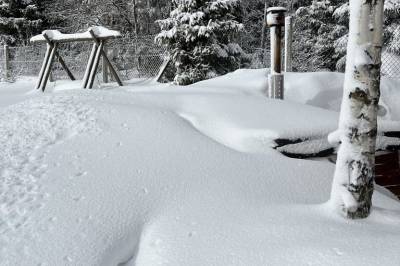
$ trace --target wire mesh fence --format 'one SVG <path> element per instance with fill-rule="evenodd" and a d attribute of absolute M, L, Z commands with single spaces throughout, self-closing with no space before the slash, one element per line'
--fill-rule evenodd
<path fill-rule="evenodd" d="M 156 45 L 154 41 L 155 35 L 138 36 L 136 35 L 125 35 L 122 37 L 108 42 L 106 48 L 113 65 L 115 66 L 124 80 L 128 80 L 136 78 L 151 78 L 156 76 L 164 62 L 167 52 L 164 48 Z M 36 76 L 40 71 L 46 48 L 44 44 L 33 44 L 28 46 L 8 47 L 8 73 L 5 65 L 6 51 L 0 46 L 0 78 L 4 80 L 14 80 L 21 76 Z M 335 44 L 335 49 L 332 54 L 328 53 L 321 58 L 316 56 L 312 51 L 302 51 L 294 47 L 293 64 L 293 70 L 299 72 L 326 71 L 332 71 L 332 69 L 322 68 L 317 61 L 333 61 L 331 57 L 335 56 L 334 61 L 336 65 L 334 71 L 343 71 L 345 63 L 345 51 L 347 38 L 339 39 Z M 88 60 L 92 47 L 92 43 L 87 42 L 83 43 L 66 43 L 60 44 L 58 51 L 63 58 L 70 69 L 77 79 L 82 79 L 85 71 Z M 240 43 L 244 51 L 248 57 L 248 62 L 237 66 L 237 68 L 266 68 L 270 66 L 270 51 L 268 46 L 264 49 L 253 47 L 245 42 Z M 382 59 L 382 74 L 389 77 L 396 78 L 400 78 L 400 56 L 383 50 Z M 52 76 L 55 79 L 67 79 L 68 77 L 60 64 L 56 63 L 53 67 Z M 239 37 L 245 40 L 246 36 Z M 99 73 L 103 70 L 99 67 Z"/>
<path fill-rule="evenodd" d="M 142 36 L 135 36 L 127 35 L 122 38 L 110 41 L 106 47 L 107 52 L 113 64 L 119 72 L 124 80 L 136 78 L 150 78 L 156 76 L 165 59 L 166 53 L 164 48 L 157 46 L 154 42 L 154 35 Z M 13 80 L 21 76 L 33 76 L 38 74 L 41 68 L 46 49 L 46 44 L 33 44 L 28 46 L 8 47 L 8 51 L 0 46 L 0 76 L 2 79 Z M 88 42 L 83 42 L 79 43 L 59 43 L 58 52 L 74 75 L 78 79 L 82 79 L 85 71 L 92 47 L 92 43 Z M 54 63 L 52 70 L 52 78 L 59 79 L 69 78 L 59 63 Z M 8 55 L 8 74 L 6 79 L 6 56 L 6 52 Z M 103 70 L 99 67 L 99 73 Z"/>

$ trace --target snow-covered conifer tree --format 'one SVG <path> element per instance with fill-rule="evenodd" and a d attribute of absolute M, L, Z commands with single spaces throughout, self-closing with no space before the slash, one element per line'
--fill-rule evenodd
<path fill-rule="evenodd" d="M 235 36 L 244 26 L 240 23 L 241 17 L 240 0 L 172 0 L 175 8 L 171 13 L 169 18 L 159 21 L 162 31 L 156 38 L 157 42 L 166 46 L 170 53 L 172 61 L 176 69 L 174 80 L 175 84 L 186 85 L 227 73 L 238 68 L 241 61 L 245 56 L 240 46 L 234 42 Z"/>
<path fill-rule="evenodd" d="M 347 48 L 347 58 L 344 91 L 339 126 L 338 130 L 330 135 L 330 141 L 340 143 L 332 191 L 331 202 L 349 218 L 355 219 L 360 218 L 365 218 L 370 214 L 372 197 L 374 186 L 374 175 L 377 128 L 377 122 L 378 104 L 380 96 L 380 81 L 381 53 L 383 42 L 383 0 L 350 0 L 350 17 L 349 40 Z"/>
<path fill-rule="evenodd" d="M 326 68 L 331 70 L 344 71 L 346 62 L 346 49 L 348 37 L 349 7 L 348 1 L 344 0 L 315 0 L 311 5 L 299 8 L 296 13 L 296 23 L 295 46 L 296 52 L 301 58 L 305 58 L 309 57 L 308 61 L 312 63 L 313 69 L 317 70 Z M 400 2 L 397 0 L 386 0 L 384 7 L 384 49 L 391 53 L 400 55 Z"/>
<path fill-rule="evenodd" d="M 14 44 L 26 42 L 31 36 L 41 32 L 43 24 L 43 17 L 41 13 L 40 2 L 33 0 L 0 0 L 0 43 L 4 43 L 13 45 Z"/>
<path fill-rule="evenodd" d="M 395 54 L 400 55 L 400 1 L 396 0 L 385 0 L 385 25 L 387 26 L 385 32 L 385 45 L 388 51 Z"/>
<path fill-rule="evenodd" d="M 295 53 L 300 58 L 306 59 L 309 62 L 305 66 L 307 70 L 322 70 L 336 71 L 337 67 L 337 63 L 345 54 L 345 49 L 339 49 L 346 46 L 346 40 L 341 43 L 341 38 L 347 34 L 347 27 L 348 17 L 344 14 L 345 19 L 337 18 L 344 13 L 339 11 L 346 0 L 314 0 L 310 5 L 298 8 L 295 15 L 296 24 L 294 38 L 294 45 Z"/>

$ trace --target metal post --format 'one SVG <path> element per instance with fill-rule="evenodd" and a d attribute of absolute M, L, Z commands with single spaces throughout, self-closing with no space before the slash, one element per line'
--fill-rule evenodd
<path fill-rule="evenodd" d="M 270 32 L 271 34 L 270 39 L 271 37 L 271 74 L 280 74 L 282 71 L 282 60 L 281 53 L 282 49 L 281 42 L 281 36 L 282 32 L 281 27 L 272 27 Z"/>
<path fill-rule="evenodd" d="M 291 72 L 292 70 L 292 62 L 293 54 L 292 50 L 293 34 L 293 19 L 291 16 L 287 16 L 285 20 L 285 72 Z"/>
<path fill-rule="evenodd" d="M 281 37 L 282 33 L 282 28 L 285 24 L 285 15 L 286 9 L 282 7 L 273 7 L 268 9 L 267 22 L 271 29 L 271 72 L 269 78 L 269 91 L 268 93 L 270 98 L 279 99 L 284 99 L 284 77 L 282 73 L 282 61 L 281 54 L 282 47 L 281 43 L 282 43 Z"/>
<path fill-rule="evenodd" d="M 4 70 L 5 76 L 4 74 L 5 80 L 8 80 L 10 77 L 10 64 L 9 47 L 6 43 L 6 45 L 4 45 L 4 59 L 5 57 L 4 64 Z"/>

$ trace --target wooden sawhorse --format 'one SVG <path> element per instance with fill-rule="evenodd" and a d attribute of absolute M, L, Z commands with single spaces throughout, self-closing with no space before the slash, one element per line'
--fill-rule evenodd
<path fill-rule="evenodd" d="M 47 42 L 47 47 L 43 63 L 39 74 L 39 78 L 37 83 L 36 88 L 45 91 L 55 59 L 56 57 L 71 80 L 75 80 L 74 76 L 57 50 L 60 43 L 90 41 L 94 42 L 91 54 L 85 72 L 83 82 L 83 88 L 88 89 L 92 89 L 93 87 L 100 60 L 102 58 L 111 74 L 119 85 L 120 86 L 124 86 L 116 70 L 109 59 L 107 54 L 104 49 L 105 44 L 108 39 L 119 37 L 120 33 L 100 27 L 96 28 L 100 28 L 111 34 L 99 37 L 95 32 L 96 27 L 89 29 L 86 33 L 72 34 L 62 34 L 57 31 L 49 31 L 54 34 L 48 34 L 46 30 L 43 34 L 36 36 L 31 39 L 31 42 Z M 50 36 L 57 36 L 53 38 Z"/>

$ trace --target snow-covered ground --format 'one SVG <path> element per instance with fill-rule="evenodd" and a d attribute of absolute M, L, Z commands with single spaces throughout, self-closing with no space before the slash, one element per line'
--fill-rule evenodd
<path fill-rule="evenodd" d="M 112 86 L 94 90 L 81 90 L 79 82 L 57 82 L 44 94 L 33 91 L 35 79 L 24 79 L 12 84 L 0 83 L 0 172 L 0 265 L 174 265 L 400 265 L 400 203 L 379 186 L 374 196 L 374 209 L 369 219 L 351 222 L 333 212 L 328 203 L 334 167 L 330 162 L 288 159 L 272 148 L 274 139 L 325 135 L 337 127 L 343 75 L 329 73 L 287 74 L 287 101 L 269 100 L 261 94 L 266 85 L 265 70 L 241 70 L 234 73 L 187 87 L 180 87 L 150 82 L 136 82 L 122 88 Z M 381 128 L 400 131 L 400 81 L 383 79 L 382 101 L 387 113 L 380 122 Z"/>

